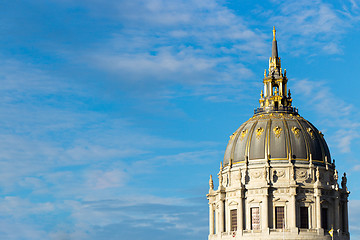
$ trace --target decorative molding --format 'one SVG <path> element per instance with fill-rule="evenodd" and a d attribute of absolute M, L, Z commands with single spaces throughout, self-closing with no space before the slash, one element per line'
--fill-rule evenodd
<path fill-rule="evenodd" d="M 252 177 L 256 178 L 260 178 L 262 175 L 261 171 L 252 171 L 251 174 Z"/>
<path fill-rule="evenodd" d="M 307 176 L 307 170 L 297 170 L 296 173 L 296 178 L 299 179 L 305 179 Z"/>

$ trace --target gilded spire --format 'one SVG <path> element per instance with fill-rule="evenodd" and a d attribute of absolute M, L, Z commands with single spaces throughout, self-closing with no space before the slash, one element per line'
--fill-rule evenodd
<path fill-rule="evenodd" d="M 277 45 L 276 34 L 275 25 L 273 28 L 273 34 L 272 49 L 272 57 L 274 62 L 275 60 L 277 64 L 278 63 L 277 65 L 276 63 L 276 67 L 280 67 L 280 61 L 278 61 L 278 52 Z"/>
<path fill-rule="evenodd" d="M 274 25 L 273 30 L 273 41 L 276 41 L 276 30 Z"/>
<path fill-rule="evenodd" d="M 263 81 L 264 85 L 264 89 L 261 93 L 260 104 L 260 108 L 255 110 L 255 114 L 262 112 L 280 112 L 297 113 L 297 109 L 293 108 L 292 106 L 291 92 L 288 93 L 286 71 L 282 72 L 280 57 L 278 55 L 278 50 L 276 36 L 276 30 L 274 26 L 273 28 L 272 52 L 269 61 L 269 69 L 264 71 L 264 77 Z"/>

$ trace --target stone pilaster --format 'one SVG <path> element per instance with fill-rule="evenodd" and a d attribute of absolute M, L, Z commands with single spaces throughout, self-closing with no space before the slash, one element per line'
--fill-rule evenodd
<path fill-rule="evenodd" d="M 316 219 L 316 227 L 319 231 L 320 230 L 322 226 L 321 225 L 321 191 L 317 186 L 314 190 L 315 198 L 315 203 Z"/>
<path fill-rule="evenodd" d="M 212 203 L 210 203 L 209 206 L 209 234 L 212 235 L 214 234 L 214 208 Z"/>
<path fill-rule="evenodd" d="M 269 225 L 268 220 L 269 222 L 269 212 L 268 205 L 269 207 L 268 196 L 268 188 L 265 188 L 264 190 L 265 192 L 263 196 L 262 209 L 261 220 L 262 226 L 262 230 L 268 232 Z"/>
<path fill-rule="evenodd" d="M 339 192 L 337 191 L 335 191 L 334 208 L 334 218 L 335 216 L 334 223 L 334 230 L 336 230 L 337 231 L 340 227 L 339 223 L 340 211 L 339 213 L 340 209 L 339 196 Z"/>
<path fill-rule="evenodd" d="M 291 229 L 291 231 L 295 231 L 296 229 L 296 186 L 294 186 L 290 188 L 290 196 L 289 208 L 288 221 L 289 229 Z"/>
<path fill-rule="evenodd" d="M 219 232 L 217 233 L 221 233 L 224 232 L 224 206 L 225 208 L 224 204 L 224 200 L 221 198 L 220 197 L 219 206 L 219 217 L 218 221 L 219 225 Z"/>

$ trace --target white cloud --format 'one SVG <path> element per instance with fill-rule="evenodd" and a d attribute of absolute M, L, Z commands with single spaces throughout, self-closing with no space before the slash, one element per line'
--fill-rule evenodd
<path fill-rule="evenodd" d="M 323 82 L 310 81 L 306 79 L 304 80 L 296 80 L 295 83 L 296 94 L 303 94 L 304 96 L 297 99 L 306 99 L 305 104 L 309 109 L 314 108 L 316 114 L 320 116 L 323 123 L 325 123 L 326 127 L 331 128 L 334 134 L 327 138 L 339 150 L 344 153 L 350 153 L 352 148 L 354 140 L 360 139 L 360 131 L 358 130 L 360 125 L 360 120 L 357 115 L 352 113 L 357 112 L 356 108 L 353 104 L 346 102 L 342 99 L 336 96 L 328 86 Z M 334 110 L 334 106 L 336 106 L 336 110 Z"/>
<path fill-rule="evenodd" d="M 303 54 L 311 55 L 315 52 L 311 50 L 315 48 L 322 50 L 326 54 L 342 54 L 342 46 L 340 41 L 345 33 L 353 24 L 359 22 L 355 17 L 357 14 L 353 12 L 344 12 L 339 10 L 330 3 L 319 0 L 314 1 L 310 0 L 300 0 L 291 2 L 285 1 L 281 1 L 277 9 L 273 10 L 270 17 L 269 22 L 276 25 L 278 29 L 281 29 L 280 33 L 281 39 L 291 42 L 291 52 L 294 54 L 305 55 Z"/>

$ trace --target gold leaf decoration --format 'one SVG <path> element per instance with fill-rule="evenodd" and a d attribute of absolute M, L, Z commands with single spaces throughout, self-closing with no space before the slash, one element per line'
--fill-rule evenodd
<path fill-rule="evenodd" d="M 233 140 L 234 136 L 235 138 L 236 133 L 235 131 L 230 137 L 230 140 Z"/>
<path fill-rule="evenodd" d="M 307 131 L 310 135 L 313 140 L 315 139 L 315 135 L 314 132 L 311 128 L 307 128 Z"/>
<path fill-rule="evenodd" d="M 273 130 L 274 133 L 277 138 L 279 138 L 281 134 L 282 130 L 282 128 L 278 126 L 276 126 Z"/>
<path fill-rule="evenodd" d="M 244 140 L 243 139 L 246 135 L 248 131 L 247 128 L 245 131 L 244 129 L 241 133 L 241 135 L 240 140 Z"/>
<path fill-rule="evenodd" d="M 301 131 L 297 126 L 296 128 L 295 126 L 291 128 L 292 131 L 297 138 L 299 138 L 300 134 L 300 130 Z"/>
<path fill-rule="evenodd" d="M 264 131 L 265 130 L 261 127 L 259 127 L 256 131 L 256 138 L 259 139 L 260 139 L 261 136 Z"/>

